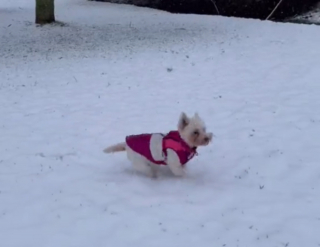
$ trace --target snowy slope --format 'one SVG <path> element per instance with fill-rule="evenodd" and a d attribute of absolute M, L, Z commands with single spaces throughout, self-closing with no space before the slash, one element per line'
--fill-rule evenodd
<path fill-rule="evenodd" d="M 3 0 L 0 4 L 0 236 L 2 247 L 68 247 L 107 246 L 174 247 L 181 246 L 282 247 L 315 247 L 320 245 L 319 229 L 320 225 L 320 166 L 320 120 L 319 49 L 320 31 L 319 27 L 228 18 L 188 15 L 175 15 L 148 9 L 76 0 L 56 1 L 56 17 L 67 24 L 63 26 L 34 27 L 34 2 L 23 0 L 13 2 Z M 134 172 L 123 154 L 105 155 L 101 150 L 109 145 L 122 140 L 126 134 L 156 131 L 167 131 L 175 127 L 178 116 L 182 110 L 188 113 L 199 112 L 216 136 L 211 146 L 199 150 L 199 156 L 190 162 L 187 179 L 174 178 L 165 169 L 156 182 Z"/>

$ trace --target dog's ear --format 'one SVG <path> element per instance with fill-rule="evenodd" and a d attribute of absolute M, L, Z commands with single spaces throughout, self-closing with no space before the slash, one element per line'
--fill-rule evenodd
<path fill-rule="evenodd" d="M 202 122 L 202 120 L 199 115 L 198 112 L 195 112 L 194 117 L 193 118 Z"/>
<path fill-rule="evenodd" d="M 178 130 L 180 130 L 180 131 L 184 129 L 190 122 L 190 120 L 186 114 L 187 113 L 182 112 L 179 119 L 178 126 Z"/>

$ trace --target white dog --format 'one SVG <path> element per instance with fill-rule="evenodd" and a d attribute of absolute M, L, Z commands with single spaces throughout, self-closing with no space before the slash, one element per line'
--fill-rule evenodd
<path fill-rule="evenodd" d="M 158 133 L 134 135 L 127 136 L 125 142 L 120 143 L 109 147 L 103 150 L 106 153 L 111 153 L 115 152 L 126 151 L 128 159 L 131 161 L 135 169 L 148 175 L 148 176 L 155 177 L 157 176 L 157 169 L 159 165 L 167 165 L 175 176 L 183 176 L 185 173 L 185 165 L 196 153 L 197 147 L 208 145 L 212 140 L 213 133 L 207 133 L 205 125 L 197 113 L 193 117 L 189 118 L 185 113 L 182 112 L 178 123 L 178 131 L 171 131 L 167 134 Z"/>

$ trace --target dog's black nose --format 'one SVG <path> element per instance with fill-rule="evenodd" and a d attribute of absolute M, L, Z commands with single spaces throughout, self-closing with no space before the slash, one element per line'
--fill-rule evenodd
<path fill-rule="evenodd" d="M 206 136 L 204 139 L 205 142 L 208 142 L 209 140 L 208 136 L 207 138 Z"/>

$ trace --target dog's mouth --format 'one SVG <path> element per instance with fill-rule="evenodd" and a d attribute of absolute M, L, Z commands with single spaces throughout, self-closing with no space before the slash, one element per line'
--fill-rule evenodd
<path fill-rule="evenodd" d="M 205 137 L 203 140 L 203 145 L 208 145 L 210 141 L 209 137 Z"/>

